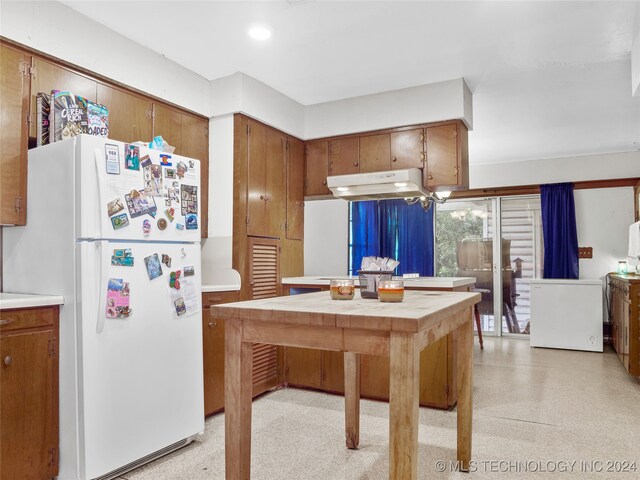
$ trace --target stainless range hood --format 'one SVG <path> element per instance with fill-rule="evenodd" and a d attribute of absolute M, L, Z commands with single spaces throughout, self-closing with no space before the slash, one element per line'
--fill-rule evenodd
<path fill-rule="evenodd" d="M 423 186 L 422 170 L 415 168 L 410 169 L 334 176 L 327 177 L 327 185 L 335 197 L 351 201 L 397 198 L 405 198 L 430 197 L 431 195 Z"/>

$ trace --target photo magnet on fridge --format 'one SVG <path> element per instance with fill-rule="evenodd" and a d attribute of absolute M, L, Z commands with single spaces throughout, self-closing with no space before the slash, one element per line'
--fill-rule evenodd
<path fill-rule="evenodd" d="M 108 285 L 106 314 L 107 318 L 127 318 L 131 315 L 131 311 L 129 307 L 130 299 L 130 294 L 129 283 L 122 280 L 124 279 L 109 278 Z"/>
<path fill-rule="evenodd" d="M 111 260 L 111 266 L 119 266 L 134 267 L 134 258 L 132 255 L 131 249 L 114 249 L 113 254 Z"/>
<path fill-rule="evenodd" d="M 164 171 L 165 178 L 169 179 L 173 179 L 172 180 L 177 178 L 176 171 L 175 169 L 167 168 Z"/>
<path fill-rule="evenodd" d="M 182 161 L 179 161 L 176 166 L 177 172 L 177 176 L 181 179 L 183 178 L 188 169 L 188 167 L 186 163 Z"/>
<path fill-rule="evenodd" d="M 119 197 L 109 202 L 108 202 L 107 206 L 108 216 L 112 216 L 121 211 L 124 210 L 124 205 L 121 199 Z"/>
<path fill-rule="evenodd" d="M 147 214 L 155 213 L 157 209 L 153 197 L 148 197 L 142 193 L 136 190 L 132 190 L 131 192 L 125 195 L 125 199 L 131 218 L 135 218 Z"/>
<path fill-rule="evenodd" d="M 110 144 L 105 144 L 105 150 L 106 172 L 109 174 L 113 174 L 120 175 L 119 150 L 118 145 Z"/>
<path fill-rule="evenodd" d="M 172 260 L 170 256 L 166 254 L 162 254 L 162 263 L 168 267 L 169 269 L 171 266 L 171 262 Z"/>
<path fill-rule="evenodd" d="M 194 266 L 185 266 L 184 269 L 184 275 L 185 277 L 194 276 Z"/>
<path fill-rule="evenodd" d="M 129 222 L 128 217 L 126 213 L 124 213 L 111 217 L 112 227 L 113 225 L 114 230 L 117 230 L 125 227 L 129 225 Z"/>
<path fill-rule="evenodd" d="M 186 307 L 183 296 L 174 301 L 175 310 L 176 309 L 177 316 L 181 316 L 186 313 Z"/>
<path fill-rule="evenodd" d="M 198 213 L 198 202 L 197 193 L 198 187 L 191 185 L 181 185 L 181 194 L 180 198 L 181 204 L 181 214 L 186 215 L 191 213 L 196 214 Z"/>
<path fill-rule="evenodd" d="M 149 280 L 153 280 L 163 274 L 159 258 L 157 253 L 144 258 L 145 265 L 148 273 Z"/>
<path fill-rule="evenodd" d="M 186 229 L 189 230 L 197 230 L 198 228 L 198 219 L 196 214 L 187 214 L 185 219 Z"/>
<path fill-rule="evenodd" d="M 129 144 L 125 144 L 124 148 L 125 150 L 125 168 L 129 170 L 134 170 L 139 171 L 140 167 L 140 148 L 137 146 Z"/>

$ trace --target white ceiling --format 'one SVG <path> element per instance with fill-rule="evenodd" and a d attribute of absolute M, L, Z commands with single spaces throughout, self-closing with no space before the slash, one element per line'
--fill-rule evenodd
<path fill-rule="evenodd" d="M 474 164 L 636 150 L 640 149 L 640 98 L 631 97 L 630 49 L 638 28 L 640 2 L 508 2 L 292 1 L 269 2 L 169 1 L 116 2 L 64 1 L 70 7 L 210 80 L 242 71 L 305 105 L 463 77 L 474 93 L 474 130 L 470 135 L 470 162 Z M 257 21 L 272 26 L 273 37 L 262 44 L 246 36 L 247 27 Z"/>

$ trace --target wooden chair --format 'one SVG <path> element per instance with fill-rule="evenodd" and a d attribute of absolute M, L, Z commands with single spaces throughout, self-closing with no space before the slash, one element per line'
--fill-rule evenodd
<path fill-rule="evenodd" d="M 482 329 L 480 319 L 480 315 L 478 305 L 480 304 L 476 303 L 474 306 L 474 311 L 477 331 L 478 333 L 479 342 L 481 350 L 485 349 L 483 346 Z M 487 294 L 492 292 L 487 289 L 479 288 L 473 288 L 469 291 L 479 293 L 482 295 Z"/>

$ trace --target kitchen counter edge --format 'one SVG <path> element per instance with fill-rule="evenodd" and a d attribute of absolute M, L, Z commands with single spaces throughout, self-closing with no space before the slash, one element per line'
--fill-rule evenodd
<path fill-rule="evenodd" d="M 57 295 L 20 294 L 2 292 L 0 295 L 0 310 L 18 309 L 40 307 L 56 305 L 64 305 L 64 297 Z"/>

